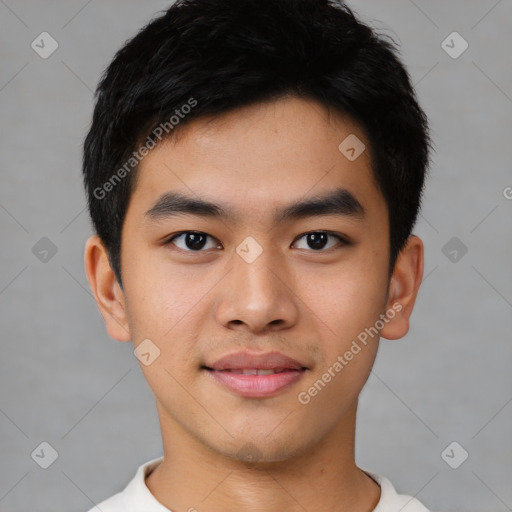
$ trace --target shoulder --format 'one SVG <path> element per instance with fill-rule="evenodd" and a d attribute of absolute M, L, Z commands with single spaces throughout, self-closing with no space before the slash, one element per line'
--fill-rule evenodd
<path fill-rule="evenodd" d="M 159 457 L 151 460 L 139 466 L 133 478 L 122 491 L 114 495 L 91 508 L 88 512 L 136 512 L 143 510 L 159 512 L 163 510 L 167 511 L 151 494 L 145 483 L 145 477 L 162 461 L 163 457 Z"/>
<path fill-rule="evenodd" d="M 96 505 L 87 512 L 123 512 L 125 509 L 124 492 L 116 494 Z"/>
<path fill-rule="evenodd" d="M 381 496 L 378 505 L 372 512 L 395 512 L 399 510 L 402 512 L 430 512 L 419 500 L 408 495 L 398 494 L 393 485 L 385 476 L 365 470 L 363 470 L 365 473 L 378 483 L 381 488 Z"/>

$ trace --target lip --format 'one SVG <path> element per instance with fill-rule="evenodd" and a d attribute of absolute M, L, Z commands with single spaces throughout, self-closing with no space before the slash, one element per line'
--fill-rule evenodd
<path fill-rule="evenodd" d="M 256 368 L 261 369 L 290 369 L 299 370 L 306 367 L 296 360 L 281 353 L 277 352 L 258 353 L 254 354 L 247 351 L 243 351 L 226 355 L 211 364 L 204 365 L 208 368 L 215 370 L 236 370 Z"/>
<path fill-rule="evenodd" d="M 209 369 L 205 369 L 216 381 L 226 388 L 240 396 L 248 398 L 263 398 L 270 397 L 290 386 L 300 380 L 303 376 L 306 370 L 287 370 L 283 372 L 270 375 L 246 375 L 233 373 L 221 370 L 219 371 Z"/>
<path fill-rule="evenodd" d="M 272 352 L 261 354 L 252 354 L 248 352 L 237 352 L 223 357 L 211 364 L 206 365 L 202 368 L 219 384 L 240 396 L 250 398 L 263 398 L 272 396 L 299 381 L 303 376 L 307 368 L 298 361 L 278 352 Z M 246 370 L 255 370 L 273 370 L 279 373 L 265 375 L 234 373 Z"/>

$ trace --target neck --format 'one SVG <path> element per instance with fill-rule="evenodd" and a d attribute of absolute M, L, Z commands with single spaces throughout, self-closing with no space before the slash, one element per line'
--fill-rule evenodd
<path fill-rule="evenodd" d="M 262 462 L 248 463 L 233 459 L 214 451 L 189 434 L 166 413 L 157 402 L 164 447 L 164 460 L 146 479 L 146 485 L 158 501 L 174 512 L 189 510 L 216 512 L 246 511 L 287 512 L 318 510 L 337 512 L 371 512 L 380 499 L 380 487 L 356 466 L 354 458 L 355 423 L 357 402 L 330 433 L 305 452 L 277 462 Z"/>

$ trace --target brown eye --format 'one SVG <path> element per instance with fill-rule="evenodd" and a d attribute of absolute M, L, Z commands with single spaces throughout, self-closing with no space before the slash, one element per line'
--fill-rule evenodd
<path fill-rule="evenodd" d="M 316 250 L 323 249 L 326 245 L 328 241 L 328 236 L 326 233 L 318 232 L 310 233 L 306 236 L 307 243 L 311 248 Z"/>
<path fill-rule="evenodd" d="M 192 252 L 199 252 L 206 248 L 209 249 L 219 247 L 219 244 L 214 242 L 211 236 L 201 232 L 189 231 L 175 235 L 169 239 L 166 244 L 172 244 L 185 251 Z M 208 245 L 208 239 L 212 240 Z"/>
<path fill-rule="evenodd" d="M 341 243 L 341 245 L 347 245 L 347 241 L 339 235 L 331 233 L 324 231 L 316 231 L 307 233 L 301 236 L 298 240 L 304 239 L 306 243 L 306 247 L 297 247 L 303 249 L 311 249 L 315 251 L 321 251 L 324 249 L 330 249 Z M 335 239 L 335 243 L 328 245 L 330 239 Z"/>

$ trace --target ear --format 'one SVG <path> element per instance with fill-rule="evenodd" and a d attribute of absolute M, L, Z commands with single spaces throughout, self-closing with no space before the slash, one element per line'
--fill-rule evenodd
<path fill-rule="evenodd" d="M 388 315 L 389 321 L 385 325 L 381 331 L 381 336 L 387 339 L 399 339 L 406 335 L 409 329 L 409 321 L 422 280 L 424 267 L 424 248 L 422 240 L 415 235 L 411 235 L 408 240 L 405 247 L 399 253 L 389 285 L 386 311 L 394 310 L 395 316 Z"/>
<path fill-rule="evenodd" d="M 95 298 L 98 307 L 105 321 L 107 331 L 111 338 L 121 341 L 130 341 L 131 337 L 125 307 L 125 301 L 124 294 L 116 279 L 115 274 L 110 265 L 107 251 L 101 240 L 97 235 L 93 235 L 87 240 L 85 248 L 84 259 L 85 268 L 88 281 Z"/>

